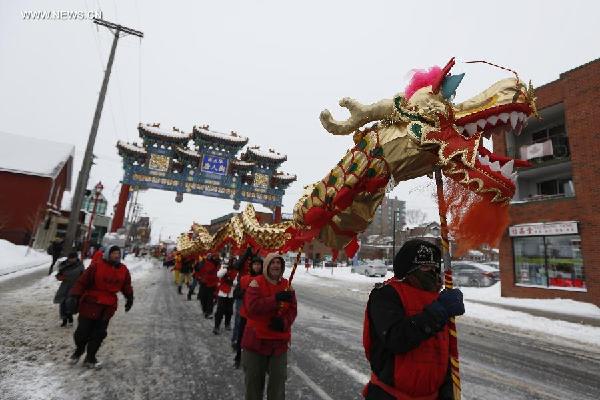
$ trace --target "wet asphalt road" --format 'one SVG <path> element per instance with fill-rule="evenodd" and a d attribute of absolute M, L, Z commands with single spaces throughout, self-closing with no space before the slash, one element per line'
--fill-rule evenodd
<path fill-rule="evenodd" d="M 184 296 L 178 295 L 170 274 L 157 266 L 140 282 L 134 282 L 136 301 L 131 313 L 117 315 L 109 328 L 109 336 L 99 355 L 105 365 L 105 369 L 95 372 L 75 371 L 72 390 L 64 389 L 65 398 L 90 399 L 243 399 L 243 371 L 234 369 L 229 332 L 216 336 L 211 333 L 213 321 L 202 318 L 198 300 L 186 301 Z M 520 331 L 508 331 L 502 327 L 462 317 L 458 325 L 463 399 L 549 399 L 566 399 L 597 400 L 600 396 L 600 350 L 564 346 L 555 340 Z M 362 284 L 341 288 L 330 282 L 329 286 L 306 285 L 300 278 L 295 284 L 299 302 L 298 318 L 294 326 L 292 346 L 288 360 L 287 399 L 358 399 L 369 372 L 362 348 L 362 321 L 369 285 Z M 57 360 L 65 356 L 60 353 L 53 357 Z M 86 386 L 78 385 L 78 380 L 84 381 Z"/>

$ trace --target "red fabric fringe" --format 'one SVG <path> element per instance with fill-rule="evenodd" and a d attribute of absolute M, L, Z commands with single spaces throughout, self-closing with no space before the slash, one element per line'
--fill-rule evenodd
<path fill-rule="evenodd" d="M 478 195 L 451 179 L 444 179 L 444 194 L 447 210 L 440 210 L 446 212 L 450 234 L 456 246 L 453 256 L 461 256 L 469 250 L 480 248 L 484 243 L 492 247 L 497 247 L 502 236 L 509 223 L 508 204 L 491 203 L 492 194 Z"/>

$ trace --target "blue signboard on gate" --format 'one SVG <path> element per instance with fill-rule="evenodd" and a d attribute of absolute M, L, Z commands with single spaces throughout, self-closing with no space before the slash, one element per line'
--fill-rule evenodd
<path fill-rule="evenodd" d="M 226 175 L 228 170 L 228 159 L 226 158 L 205 154 L 202 159 L 201 171 L 204 172 L 222 175 Z"/>

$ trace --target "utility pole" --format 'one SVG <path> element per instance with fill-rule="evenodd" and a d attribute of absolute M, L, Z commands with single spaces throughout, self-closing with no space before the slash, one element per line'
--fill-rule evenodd
<path fill-rule="evenodd" d="M 103 107 L 109 80 L 113 64 L 118 40 L 121 35 L 134 35 L 143 38 L 143 33 L 126 27 L 103 20 L 94 18 L 93 23 L 106 27 L 114 34 L 114 37 L 108 62 L 101 88 L 88 141 L 84 158 L 78 177 L 74 195 L 72 199 L 70 217 L 63 248 L 63 254 L 67 254 L 72 250 L 75 238 L 78 230 L 80 209 L 82 205 L 84 194 L 86 189 L 93 160 L 93 151 Z"/>

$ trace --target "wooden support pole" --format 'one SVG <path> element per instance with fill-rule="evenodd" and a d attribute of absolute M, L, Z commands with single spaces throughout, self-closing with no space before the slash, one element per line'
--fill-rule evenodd
<path fill-rule="evenodd" d="M 446 218 L 447 212 L 447 207 L 443 193 L 443 182 L 441 170 L 438 166 L 434 170 L 437 192 L 438 206 L 440 222 L 441 239 L 444 269 L 444 287 L 451 289 L 453 285 L 450 252 L 448 236 L 448 227 Z M 451 372 L 454 396 L 454 400 L 461 400 L 461 386 L 459 364 L 458 346 L 457 339 L 457 331 L 454 317 L 451 317 L 448 323 L 450 338 L 450 356 Z"/>

